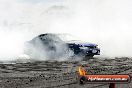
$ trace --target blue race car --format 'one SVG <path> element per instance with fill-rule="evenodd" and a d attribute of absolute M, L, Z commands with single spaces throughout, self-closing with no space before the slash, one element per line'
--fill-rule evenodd
<path fill-rule="evenodd" d="M 47 33 L 45 34 L 41 34 L 31 40 L 27 42 L 26 42 L 25 46 L 26 45 L 25 53 L 31 56 L 31 57 L 38 58 L 43 57 L 41 58 L 45 57 L 49 59 L 55 59 L 64 57 L 67 58 L 77 56 L 89 57 L 93 57 L 95 55 L 100 55 L 100 49 L 99 49 L 97 44 L 87 43 L 82 42 L 78 41 L 66 41 L 60 38 L 57 34 Z"/>
<path fill-rule="evenodd" d="M 77 41 L 72 41 L 69 43 L 67 43 L 69 47 L 69 48 L 73 50 L 75 55 L 82 54 L 80 55 L 92 57 L 95 55 L 100 55 L 100 49 L 99 49 L 97 44 L 89 43 Z"/>

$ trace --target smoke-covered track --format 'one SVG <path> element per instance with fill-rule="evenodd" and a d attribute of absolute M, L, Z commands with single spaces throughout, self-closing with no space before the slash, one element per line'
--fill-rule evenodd
<path fill-rule="evenodd" d="M 130 74 L 131 76 L 132 72 L 132 64 L 131 66 L 132 60 L 129 58 L 124 58 L 108 59 L 104 59 L 104 60 L 97 58 L 99 59 L 91 59 L 87 61 L 64 61 L 60 62 L 56 61 L 51 61 L 33 62 L 24 63 L 8 64 L 0 64 L 0 88 L 107 88 L 108 86 L 108 84 L 90 84 L 80 85 L 78 82 L 76 72 L 76 66 L 79 64 L 86 64 L 89 66 L 86 68 L 90 69 L 88 71 L 89 74 Z M 126 86 L 123 88 L 128 88 L 132 87 L 132 86 L 131 82 L 130 84 L 123 84 Z M 118 85 L 119 87 L 119 84 Z"/>

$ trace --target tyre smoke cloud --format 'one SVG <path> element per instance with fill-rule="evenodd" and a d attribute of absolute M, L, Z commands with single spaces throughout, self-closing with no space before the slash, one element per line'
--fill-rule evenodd
<path fill-rule="evenodd" d="M 68 60 L 73 59 L 72 56 L 74 56 L 74 52 L 73 51 L 69 49 L 68 45 L 63 41 L 61 40 L 59 36 L 55 34 L 50 34 L 51 33 L 47 34 L 42 34 L 38 36 L 37 36 L 31 40 L 25 43 L 25 47 L 24 52 L 25 54 L 31 56 L 29 57 L 33 59 L 31 60 L 53 60 L 64 61 Z"/>
<path fill-rule="evenodd" d="M 100 46 L 101 50 L 101 56 L 115 57 L 120 56 L 124 56 L 131 57 L 132 47 L 132 30 L 131 32 L 132 24 L 132 5 L 131 7 L 132 1 L 130 0 L 77 0 L 56 0 L 53 2 L 50 0 L 44 1 L 42 2 L 39 0 L 39 2 L 33 2 L 30 0 L 1 0 L 0 3 L 0 13 L 1 11 L 0 18 L 0 51 L 0 56 L 1 60 L 5 60 L 2 58 L 9 58 L 16 57 L 23 52 L 23 48 L 24 42 L 29 40 L 38 35 L 44 33 L 66 33 L 74 35 L 85 41 L 96 43 Z"/>

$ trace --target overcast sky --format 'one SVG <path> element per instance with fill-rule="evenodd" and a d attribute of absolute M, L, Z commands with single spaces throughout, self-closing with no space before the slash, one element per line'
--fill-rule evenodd
<path fill-rule="evenodd" d="M 59 2 L 63 2 L 65 0 L 18 0 L 18 1 L 30 3 L 48 3 Z"/>

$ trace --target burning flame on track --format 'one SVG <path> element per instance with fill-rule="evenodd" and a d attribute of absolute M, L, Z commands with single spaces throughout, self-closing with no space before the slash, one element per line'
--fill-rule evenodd
<path fill-rule="evenodd" d="M 86 74 L 85 69 L 80 66 L 78 68 L 78 72 L 80 76 L 85 76 Z"/>

